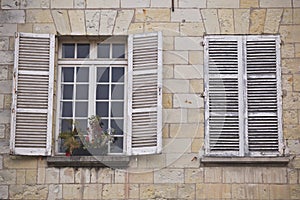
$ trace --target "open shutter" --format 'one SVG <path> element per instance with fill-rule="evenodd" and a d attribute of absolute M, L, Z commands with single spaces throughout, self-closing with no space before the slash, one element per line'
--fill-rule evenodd
<path fill-rule="evenodd" d="M 13 80 L 13 101 L 12 110 L 11 133 L 11 153 L 18 155 L 40 155 L 44 156 L 51 155 L 52 125 L 53 84 L 54 70 L 54 47 L 55 39 L 54 35 L 44 34 L 39 34 L 19 33 L 16 35 L 15 48 L 14 75 Z"/>
<path fill-rule="evenodd" d="M 205 37 L 205 105 L 206 141 L 205 139 L 206 147 L 206 154 L 211 155 L 240 155 L 240 139 L 241 129 L 239 116 L 241 111 L 240 105 L 239 82 L 240 73 L 239 68 L 239 42 L 237 37 Z"/>
<path fill-rule="evenodd" d="M 280 154 L 278 153 L 281 152 L 282 135 L 280 118 L 281 114 L 281 108 L 280 71 L 279 64 L 280 66 L 280 40 L 279 36 L 265 36 L 259 37 L 247 37 L 246 45 L 247 75 L 247 112 L 248 118 L 247 122 L 248 144 L 249 153 L 253 155 Z"/>
<path fill-rule="evenodd" d="M 161 152 L 162 126 L 162 48 L 162 36 L 161 31 L 157 33 L 151 33 L 130 35 L 128 41 L 128 101 L 128 122 L 129 124 L 128 131 L 127 154 L 134 155 L 153 154 Z"/>

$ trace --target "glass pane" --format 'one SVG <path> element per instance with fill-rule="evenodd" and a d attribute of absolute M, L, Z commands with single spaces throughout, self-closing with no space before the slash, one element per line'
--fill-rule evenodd
<path fill-rule="evenodd" d="M 123 153 L 123 137 L 114 137 L 114 140 L 112 144 L 111 142 L 110 151 L 112 153 Z"/>
<path fill-rule="evenodd" d="M 112 85 L 112 93 L 111 97 L 113 100 L 117 99 L 122 100 L 124 99 L 124 85 Z"/>
<path fill-rule="evenodd" d="M 77 85 L 76 88 L 76 99 L 79 100 L 88 100 L 88 98 L 89 92 L 88 94 L 89 89 L 88 85 Z"/>
<path fill-rule="evenodd" d="M 76 102 L 75 112 L 75 116 L 78 117 L 87 117 L 88 115 L 88 103 L 86 102 Z"/>
<path fill-rule="evenodd" d="M 123 44 L 112 44 L 112 58 L 125 58 L 125 45 Z"/>
<path fill-rule="evenodd" d="M 62 82 L 74 82 L 74 68 L 72 67 L 66 67 L 62 68 Z"/>
<path fill-rule="evenodd" d="M 62 132 L 71 131 L 72 129 L 72 119 L 62 119 L 61 122 L 60 132 Z"/>
<path fill-rule="evenodd" d="M 109 85 L 97 85 L 96 98 L 98 100 L 108 100 L 109 98 Z"/>
<path fill-rule="evenodd" d="M 108 128 L 108 120 L 106 119 L 101 119 L 102 125 L 103 130 L 107 130 Z"/>
<path fill-rule="evenodd" d="M 77 58 L 89 58 L 89 54 L 90 46 L 89 44 L 77 44 Z"/>
<path fill-rule="evenodd" d="M 96 115 L 100 116 L 101 117 L 108 117 L 108 104 L 109 106 L 108 102 L 99 102 L 97 103 L 96 104 Z"/>
<path fill-rule="evenodd" d="M 67 100 L 73 99 L 73 85 L 62 85 L 62 92 L 61 90 L 62 99 Z"/>
<path fill-rule="evenodd" d="M 111 128 L 115 130 L 114 134 L 117 135 L 123 135 L 123 119 L 115 119 L 111 120 Z"/>
<path fill-rule="evenodd" d="M 112 82 L 124 82 L 124 67 L 113 67 L 112 70 Z"/>
<path fill-rule="evenodd" d="M 101 67 L 97 68 L 97 82 L 109 82 L 109 68 L 107 67 Z"/>
<path fill-rule="evenodd" d="M 112 102 L 111 105 L 112 109 L 111 112 L 111 116 L 114 117 L 123 117 L 123 116 L 124 111 L 123 102 Z"/>
<path fill-rule="evenodd" d="M 72 109 L 73 111 L 72 106 L 72 102 L 63 102 L 62 105 L 62 117 L 70 117 L 74 116 L 72 114 Z"/>
<path fill-rule="evenodd" d="M 87 67 L 79 67 L 77 68 L 76 69 L 77 75 L 76 79 L 77 77 L 76 81 L 79 82 L 88 82 L 89 80 L 89 68 Z"/>
<path fill-rule="evenodd" d="M 88 128 L 87 122 L 88 124 L 87 119 L 76 119 L 76 123 L 75 124 L 78 132 L 84 135 L 87 133 L 87 126 Z"/>
<path fill-rule="evenodd" d="M 98 44 L 97 53 L 97 57 L 100 58 L 110 58 L 110 44 Z"/>
<path fill-rule="evenodd" d="M 62 58 L 74 58 L 75 52 L 75 44 L 62 44 Z"/>

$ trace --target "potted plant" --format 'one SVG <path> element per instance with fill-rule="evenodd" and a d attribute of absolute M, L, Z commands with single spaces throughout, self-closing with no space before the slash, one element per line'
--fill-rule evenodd
<path fill-rule="evenodd" d="M 72 155 L 74 150 L 80 147 L 81 145 L 80 141 L 78 139 L 78 132 L 75 126 L 73 130 L 60 133 L 59 138 L 63 139 L 63 146 L 65 147 L 66 151 L 66 155 L 68 156 Z"/>

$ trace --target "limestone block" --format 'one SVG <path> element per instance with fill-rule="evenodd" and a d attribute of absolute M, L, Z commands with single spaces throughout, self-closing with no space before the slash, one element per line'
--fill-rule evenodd
<path fill-rule="evenodd" d="M 153 183 L 154 179 L 154 175 L 152 171 L 148 172 L 140 172 L 136 171 L 138 172 L 130 172 L 129 175 L 129 179 L 130 183 Z"/>
<path fill-rule="evenodd" d="M 4 169 L 6 170 L 1 170 L 0 173 L 0 185 L 3 185 L 16 184 L 16 170 L 10 170 Z"/>
<path fill-rule="evenodd" d="M 239 0 L 217 0 L 219 1 L 213 0 L 207 0 L 207 8 L 239 8 Z"/>
<path fill-rule="evenodd" d="M 41 8 L 49 8 L 50 6 L 50 1 L 48 0 L 21 0 L 20 8 L 23 9 Z"/>
<path fill-rule="evenodd" d="M 83 192 L 83 199 L 100 199 L 101 197 L 102 185 L 100 184 L 86 184 L 88 185 L 84 185 Z"/>
<path fill-rule="evenodd" d="M 28 184 L 36 184 L 37 182 L 37 170 L 26 170 L 26 174 L 25 183 Z"/>
<path fill-rule="evenodd" d="M 188 123 L 198 123 L 200 122 L 203 127 L 203 124 L 202 124 L 204 121 L 204 110 L 202 109 L 196 109 L 192 108 L 194 109 L 188 109 Z"/>
<path fill-rule="evenodd" d="M 300 61 L 300 59 L 298 58 L 292 58 L 290 59 L 282 59 L 282 74 L 296 74 L 300 73 L 299 65 Z"/>
<path fill-rule="evenodd" d="M 293 7 L 300 7 L 300 0 L 293 0 Z"/>
<path fill-rule="evenodd" d="M 272 167 L 273 168 L 269 167 L 271 168 L 264 168 L 263 171 L 263 182 L 266 183 L 278 183 L 282 184 L 287 183 L 287 172 L 286 168 Z"/>
<path fill-rule="evenodd" d="M 231 196 L 232 196 L 231 185 L 229 184 L 196 184 L 196 199 L 232 199 Z M 210 192 L 207 192 L 208 191 Z"/>
<path fill-rule="evenodd" d="M 253 9 L 250 13 L 250 33 L 253 34 L 262 34 L 264 30 L 264 27 L 266 15 L 266 10 L 264 9 Z"/>
<path fill-rule="evenodd" d="M 280 0 L 260 0 L 260 7 L 262 8 L 266 8 L 281 7 L 292 7 L 292 1 Z"/>
<path fill-rule="evenodd" d="M 245 175 L 244 170 L 243 168 L 229 167 L 228 168 L 224 168 L 223 171 L 223 182 L 226 183 L 243 183 L 245 180 Z"/>
<path fill-rule="evenodd" d="M 300 24 L 300 18 L 299 20 L 300 16 L 300 8 L 297 8 L 293 9 L 293 24 Z"/>
<path fill-rule="evenodd" d="M 4 108 L 8 110 L 11 108 L 12 100 L 12 95 L 5 95 L 4 98 Z"/>
<path fill-rule="evenodd" d="M 288 26 L 287 26 L 283 25 L 285 26 L 280 26 L 280 27 L 279 31 L 282 37 L 282 40 L 287 43 L 299 43 L 300 41 L 299 34 L 300 36 L 300 25 Z"/>
<path fill-rule="evenodd" d="M 299 92 L 300 90 L 300 74 L 294 74 L 293 77 L 293 90 Z"/>
<path fill-rule="evenodd" d="M 163 152 L 166 153 L 190 153 L 191 151 L 191 143 L 192 139 L 184 138 L 174 138 L 170 139 L 164 139 L 163 142 Z"/>
<path fill-rule="evenodd" d="M 62 35 L 70 34 L 71 33 L 71 29 L 68 15 L 67 10 L 52 10 L 52 14 L 57 32 Z"/>
<path fill-rule="evenodd" d="M 200 9 L 175 9 L 175 11 L 173 12 L 171 12 L 171 21 L 174 22 L 200 22 L 202 21 L 201 16 L 199 10 Z"/>
<path fill-rule="evenodd" d="M 125 197 L 125 189 L 123 184 L 105 184 L 103 185 L 102 194 L 102 198 L 105 199 L 124 199 Z"/>
<path fill-rule="evenodd" d="M 202 149 L 203 145 L 204 147 L 204 143 L 203 139 L 194 138 L 192 141 L 191 147 L 191 151 L 192 153 L 196 153 L 200 154 L 199 153 Z"/>
<path fill-rule="evenodd" d="M 260 199 L 259 196 L 259 186 L 255 184 L 246 184 L 248 185 L 240 184 L 233 184 L 232 187 L 232 198 L 235 199 Z"/>
<path fill-rule="evenodd" d="M 163 65 L 163 79 L 170 79 L 174 77 L 173 73 L 174 69 L 173 71 L 173 65 Z"/>
<path fill-rule="evenodd" d="M 295 45 L 293 44 L 285 44 L 281 45 L 281 54 L 282 58 L 291 58 L 295 57 Z"/>
<path fill-rule="evenodd" d="M 175 37 L 175 50 L 203 50 L 202 41 L 203 41 L 202 37 Z"/>
<path fill-rule="evenodd" d="M 175 65 L 174 68 L 174 74 L 176 79 L 202 79 L 203 77 L 203 66 L 201 65 Z"/>
<path fill-rule="evenodd" d="M 38 168 L 37 175 L 37 183 L 40 184 L 44 184 L 45 183 L 46 175 L 46 168 Z"/>
<path fill-rule="evenodd" d="M 91 180 L 91 174 L 89 169 L 85 168 L 80 168 L 77 170 L 75 170 L 75 183 L 89 183 L 91 182 L 90 178 Z"/>
<path fill-rule="evenodd" d="M 73 8 L 73 0 L 62 0 L 64 1 L 60 0 L 51 0 L 51 8 Z"/>
<path fill-rule="evenodd" d="M 0 124 L 0 137 L 1 139 L 5 138 L 5 125 L 4 124 Z M 4 157 L 0 156 L 1 159 L 0 160 L 1 164 L 0 162 L 0 169 L 2 169 L 3 165 L 3 158 Z"/>
<path fill-rule="evenodd" d="M 120 0 L 121 2 L 121 8 L 145 8 L 150 7 L 150 0 Z"/>
<path fill-rule="evenodd" d="M 284 125 L 283 130 L 283 134 L 285 139 L 300 139 L 299 131 L 300 127 L 300 125 Z"/>
<path fill-rule="evenodd" d="M 290 199 L 290 196 L 289 185 L 270 185 L 270 199 Z"/>
<path fill-rule="evenodd" d="M 292 24 L 293 22 L 293 9 L 285 8 L 283 12 L 282 21 L 281 19 L 281 24 Z"/>
<path fill-rule="evenodd" d="M 97 183 L 97 172 L 99 171 L 94 168 L 93 167 L 90 171 L 90 182 L 93 183 Z"/>
<path fill-rule="evenodd" d="M 98 177 L 97 182 L 100 183 L 112 183 L 113 181 L 113 174 L 114 174 L 113 170 L 112 170 L 108 168 L 103 168 L 99 170 L 98 173 Z"/>
<path fill-rule="evenodd" d="M 59 169 L 57 168 L 47 168 L 46 171 L 46 180 L 45 178 L 46 183 L 59 183 Z"/>
<path fill-rule="evenodd" d="M 37 160 L 36 158 L 28 157 L 15 157 L 11 156 L 13 157 L 4 157 L 4 164 L 5 168 L 16 169 L 33 169 L 37 168 Z M 3 124 L 3 121 L 2 122 Z"/>
<path fill-rule="evenodd" d="M 247 167 L 244 172 L 245 174 L 245 182 L 248 183 L 263 183 L 263 172 L 262 168 L 258 167 L 260 168 L 254 167 Z"/>
<path fill-rule="evenodd" d="M 204 169 L 202 168 L 197 168 L 195 169 L 185 169 L 185 181 L 183 182 L 188 183 L 202 183 L 204 180 Z"/>
<path fill-rule="evenodd" d="M 129 184 L 129 198 L 132 199 L 139 199 L 139 184 Z"/>
<path fill-rule="evenodd" d="M 144 33 L 144 23 L 131 23 L 128 30 L 128 34 Z M 101 29 L 101 26 L 100 27 Z M 165 41 L 164 42 L 165 44 Z"/>
<path fill-rule="evenodd" d="M 190 124 L 171 124 L 170 127 L 170 135 L 171 137 L 182 138 L 198 138 L 203 137 L 204 128 L 201 124 L 197 123 L 192 124 L 188 123 Z"/>
<path fill-rule="evenodd" d="M 204 62 L 203 57 L 203 51 L 191 51 L 187 52 L 189 53 L 188 57 L 189 61 L 189 64 L 196 65 L 203 65 Z"/>
<path fill-rule="evenodd" d="M 74 0 L 74 8 L 85 8 L 86 4 L 85 0 Z"/>
<path fill-rule="evenodd" d="M 163 94 L 163 108 L 165 108 L 169 109 L 173 107 L 173 100 L 172 96 L 173 98 L 172 94 Z"/>
<path fill-rule="evenodd" d="M 9 189 L 8 191 L 8 185 L 1 185 L 0 188 L 0 199 L 8 199 L 8 197 L 9 191 L 8 193 Z"/>
<path fill-rule="evenodd" d="M 198 94 L 175 94 L 173 98 L 173 107 L 176 108 L 203 108 L 204 106 L 203 98 Z"/>
<path fill-rule="evenodd" d="M 166 155 L 164 154 L 158 154 L 156 155 L 152 155 L 140 157 L 137 158 L 138 163 L 138 167 L 144 169 L 160 169 L 166 167 Z M 153 179 L 152 177 L 152 181 L 153 183 Z M 167 138 L 166 136 L 165 138 Z M 148 172 L 147 170 L 146 172 Z M 134 173 L 133 171 L 132 173 Z"/>
<path fill-rule="evenodd" d="M 294 110 L 283 110 L 283 124 L 287 125 L 291 125 L 294 124 L 294 125 L 298 124 L 298 114 L 297 110 L 293 109 Z"/>
<path fill-rule="evenodd" d="M 195 168 L 199 167 L 199 160 L 193 158 L 197 157 L 198 153 L 190 153 L 186 154 L 178 153 L 168 153 L 166 156 L 166 166 L 168 166 L 170 168 L 180 168 L 184 169 L 191 168 Z"/>
<path fill-rule="evenodd" d="M 205 30 L 207 34 L 220 34 L 220 30 L 217 11 L 216 9 L 202 9 L 201 11 L 203 22 L 204 22 Z"/>
<path fill-rule="evenodd" d="M 83 185 L 77 184 L 64 184 L 62 189 L 63 193 L 63 199 L 82 199 L 82 193 L 81 193 Z"/>
<path fill-rule="evenodd" d="M 75 176 L 74 173 L 74 169 L 72 168 L 61 168 L 60 171 L 60 183 L 74 183 Z"/>
<path fill-rule="evenodd" d="M 183 183 L 184 181 L 184 169 L 171 169 L 165 168 L 167 169 L 162 169 L 154 172 L 154 183 Z"/>
<path fill-rule="evenodd" d="M 264 29 L 264 33 L 277 33 L 279 29 L 279 25 L 282 18 L 283 9 L 268 9 L 267 11 L 265 25 Z"/>
<path fill-rule="evenodd" d="M 204 169 L 205 170 L 204 173 L 204 182 L 207 183 L 220 183 L 222 180 L 222 168 L 220 167 L 209 167 Z"/>
<path fill-rule="evenodd" d="M 300 44 L 298 43 L 296 43 L 295 46 L 295 57 L 300 58 Z"/>
<path fill-rule="evenodd" d="M 299 199 L 300 199 L 300 184 L 293 184 L 295 185 L 290 185 L 290 195 L 291 199 L 296 199 L 294 200 Z"/>
<path fill-rule="evenodd" d="M 69 10 L 68 12 L 70 20 L 71 29 L 72 35 L 84 35 L 86 34 L 85 23 L 85 15 L 83 10 Z"/>
<path fill-rule="evenodd" d="M 19 9 L 19 0 L 2 0 L 1 3 L 1 8 L 4 9 Z"/>
<path fill-rule="evenodd" d="M 108 0 L 110 1 L 104 0 L 87 0 L 87 8 L 99 8 L 97 9 L 102 8 L 119 8 L 120 6 L 120 0 Z"/>
<path fill-rule="evenodd" d="M 36 33 L 52 34 L 56 34 L 56 29 L 53 23 L 35 23 L 33 26 L 33 32 Z"/>
<path fill-rule="evenodd" d="M 171 79 L 167 79 L 163 81 L 164 93 L 186 93 L 189 89 L 189 84 L 188 80 Z"/>
<path fill-rule="evenodd" d="M 163 112 L 163 123 L 183 123 L 187 122 L 187 110 L 185 109 L 164 109 Z M 178 147 L 173 147 L 176 148 Z"/>
<path fill-rule="evenodd" d="M 26 170 L 17 170 L 17 178 L 16 183 L 19 184 L 25 184 L 26 174 Z"/>
<path fill-rule="evenodd" d="M 169 138 L 169 124 L 164 124 L 162 132 L 162 137 L 165 138 Z"/>
<path fill-rule="evenodd" d="M 289 153 L 290 153 L 294 155 L 299 155 L 300 153 L 300 140 L 287 140 Z"/>
<path fill-rule="evenodd" d="M 166 64 L 188 64 L 188 51 L 164 51 L 163 54 L 163 63 Z"/>
<path fill-rule="evenodd" d="M 21 23 L 25 23 L 25 11 L 23 10 L 0 10 L 0 24 L 10 24 L 17 23 L 15 24 Z"/>
<path fill-rule="evenodd" d="M 15 32 L 17 32 L 17 24 L 1 24 L 0 22 L 0 35 L 3 36 L 14 36 Z"/>
<path fill-rule="evenodd" d="M 58 184 L 50 184 L 49 186 L 49 190 L 50 192 L 48 194 L 48 200 L 55 199 L 62 199 L 62 185 Z"/>
<path fill-rule="evenodd" d="M 156 7 L 161 8 L 170 8 L 171 6 L 171 1 L 167 0 L 151 0 L 151 7 L 155 7 L 156 9 Z"/>
<path fill-rule="evenodd" d="M 233 10 L 231 9 L 219 9 L 218 11 L 219 23 L 221 34 L 234 34 L 234 25 L 233 14 Z"/>
<path fill-rule="evenodd" d="M 241 0 L 240 3 L 240 8 L 255 8 L 259 7 L 259 0 Z"/>
<path fill-rule="evenodd" d="M 103 10 L 101 11 L 100 20 L 100 25 L 99 34 L 102 35 L 112 35 L 114 26 L 115 25 L 115 21 L 117 16 L 117 11 L 115 10 Z"/>
<path fill-rule="evenodd" d="M 195 80 L 190 80 L 190 93 L 196 93 L 202 95 L 204 90 L 203 85 L 203 79 L 193 79 Z"/>
<path fill-rule="evenodd" d="M 125 183 L 127 171 L 122 169 L 115 169 L 114 178 L 114 183 Z"/>
<path fill-rule="evenodd" d="M 122 35 L 127 34 L 129 26 L 132 21 L 134 13 L 134 10 L 119 10 L 116 18 L 115 25 L 113 32 L 114 35 Z"/>
<path fill-rule="evenodd" d="M 11 93 L 12 89 L 12 84 L 11 80 L 4 80 L 0 81 L 0 93 L 5 94 L 5 93 L 7 94 Z M 6 59 L 7 59 L 7 63 L 9 63 L 14 62 L 9 60 L 10 59 L 14 59 L 9 57 L 11 57 L 14 56 L 9 54 L 13 54 L 13 53 L 9 51 L 5 51 L 7 53 L 2 54 L 2 53 L 3 51 L 0 51 L 1 59 L 2 58 L 4 57 L 1 57 L 3 54 L 3 56 L 7 56 L 9 58 L 4 59 L 2 60 L 6 61 Z"/>
<path fill-rule="evenodd" d="M 177 193 L 176 184 L 141 184 L 140 187 L 140 199 L 177 199 Z"/>
<path fill-rule="evenodd" d="M 17 27 L 17 31 L 20 32 L 25 32 L 29 33 L 33 32 L 33 24 L 29 23 L 25 23 L 27 24 L 18 24 Z"/>
<path fill-rule="evenodd" d="M 208 0 L 179 0 L 179 8 L 206 8 L 206 1 Z"/>
<path fill-rule="evenodd" d="M 100 11 L 94 10 L 86 10 L 85 13 L 85 15 L 86 31 L 88 35 L 98 35 L 99 31 Z"/>
<path fill-rule="evenodd" d="M 298 170 L 296 169 L 288 169 L 288 176 L 289 184 L 297 184 L 298 180 Z"/>
<path fill-rule="evenodd" d="M 179 23 L 161 23 L 153 22 L 149 22 L 145 24 L 145 32 L 149 32 L 162 31 L 164 37 L 167 36 L 178 36 L 180 34 L 179 27 Z"/>
<path fill-rule="evenodd" d="M 145 22 L 149 21 L 154 22 L 166 22 L 170 21 L 171 13 L 170 9 L 136 9 L 135 16 L 135 22 Z"/>
<path fill-rule="evenodd" d="M 49 191 L 48 192 L 48 187 L 45 185 L 12 185 L 11 187 L 10 185 L 9 196 L 12 199 L 46 199 Z"/>
<path fill-rule="evenodd" d="M 9 37 L 1 37 L 0 40 L 0 50 L 8 50 L 9 48 Z M 2 79 L 1 76 L 0 74 L 0 79 Z M 7 69 L 6 70 L 7 72 Z"/>
<path fill-rule="evenodd" d="M 260 184 L 258 188 L 259 196 L 258 200 L 259 199 L 269 199 L 270 189 L 269 185 L 265 184 L 267 185 L 263 184 Z"/>
<path fill-rule="evenodd" d="M 203 36 L 204 32 L 205 32 L 204 28 L 204 24 L 202 22 L 196 23 L 198 22 L 194 23 L 196 22 L 192 22 L 190 23 L 181 23 L 180 26 L 180 35 L 183 36 Z"/>
<path fill-rule="evenodd" d="M 178 197 L 179 199 L 183 199 L 187 200 L 189 199 L 194 200 L 195 198 L 196 185 L 194 184 L 179 184 L 177 187 L 178 193 Z"/>

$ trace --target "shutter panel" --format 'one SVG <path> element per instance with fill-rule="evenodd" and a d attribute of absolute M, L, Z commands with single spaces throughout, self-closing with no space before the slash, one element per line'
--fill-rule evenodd
<path fill-rule="evenodd" d="M 280 45 L 279 36 L 263 36 L 259 38 L 255 37 L 248 37 L 246 43 L 247 76 L 247 111 L 248 119 L 247 123 L 248 135 L 248 147 L 250 154 L 258 155 L 263 154 L 278 153 L 280 150 L 281 133 L 280 112 L 281 99 L 280 88 L 280 77 L 279 60 L 280 56 L 279 54 L 280 50 L 279 49 Z"/>
<path fill-rule="evenodd" d="M 43 155 L 41 156 L 51 155 L 52 125 L 52 116 L 54 64 L 54 45 L 55 39 L 54 35 L 44 34 L 39 34 L 19 33 L 16 35 L 15 50 L 14 72 L 13 83 L 13 100 L 12 111 L 11 134 L 11 153 L 18 155 Z"/>
<path fill-rule="evenodd" d="M 129 52 L 128 61 L 129 66 L 128 73 L 128 117 L 129 121 L 127 149 L 128 154 L 133 155 L 153 154 L 161 152 L 162 128 L 162 58 L 162 35 L 160 31 L 159 33 L 151 33 L 130 35 L 128 41 Z"/>
<path fill-rule="evenodd" d="M 206 154 L 213 155 L 224 155 L 224 153 L 228 155 L 238 155 L 240 148 L 240 140 L 239 103 L 240 99 L 239 92 L 239 49 L 238 47 L 239 43 L 237 37 L 205 37 L 205 44 L 205 107 L 206 117 L 205 121 L 206 125 Z"/>

